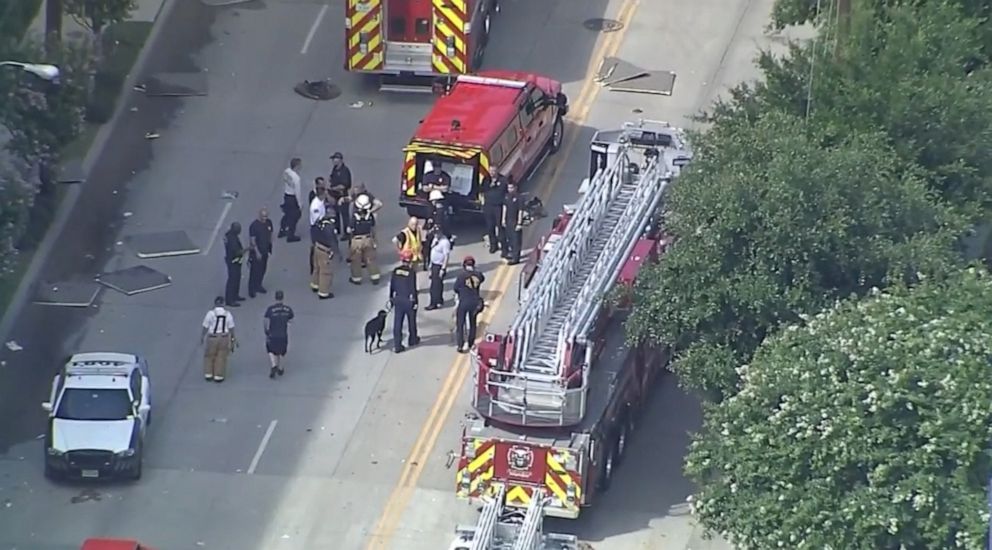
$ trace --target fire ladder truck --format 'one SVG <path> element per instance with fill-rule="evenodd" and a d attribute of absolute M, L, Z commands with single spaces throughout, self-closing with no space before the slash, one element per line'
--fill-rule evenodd
<path fill-rule="evenodd" d="M 653 222 L 666 189 L 693 156 L 682 131 L 663 122 L 641 121 L 627 124 L 620 130 L 599 131 L 592 142 L 591 177 L 584 182 L 582 198 L 558 217 L 551 235 L 534 250 L 539 262 L 521 296 L 519 307 L 506 335 L 488 334 L 472 353 L 475 368 L 473 408 L 464 429 L 457 485 L 458 496 L 484 504 L 476 527 L 458 527 L 453 548 L 542 550 L 578 548 L 575 536 L 542 533 L 543 516 L 576 518 L 597 492 L 605 490 L 630 433 L 635 410 L 648 391 L 650 383 L 667 361 L 667 351 L 646 345 L 629 348 L 624 339 L 625 308 L 612 305 L 609 295 L 616 286 L 632 284 L 641 266 L 658 258 L 668 242 Z"/>

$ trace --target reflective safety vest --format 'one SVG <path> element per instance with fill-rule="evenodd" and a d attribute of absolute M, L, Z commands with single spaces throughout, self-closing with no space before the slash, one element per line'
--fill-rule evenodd
<path fill-rule="evenodd" d="M 406 250 L 411 252 L 413 256 L 413 260 L 416 261 L 421 257 L 422 251 L 422 244 L 416 231 L 413 231 L 408 228 L 404 228 L 402 231 L 406 238 L 401 250 Z"/>

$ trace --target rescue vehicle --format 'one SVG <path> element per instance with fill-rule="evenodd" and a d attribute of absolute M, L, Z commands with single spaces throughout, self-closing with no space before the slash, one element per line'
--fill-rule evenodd
<path fill-rule="evenodd" d="M 625 339 L 624 323 L 629 313 L 629 302 L 621 298 L 645 266 L 659 259 L 671 242 L 655 219 L 665 191 L 693 156 L 683 131 L 659 120 L 627 123 L 621 131 L 599 131 L 593 139 L 591 173 L 576 204 L 567 206 L 535 253 L 535 266 L 521 275 L 522 290 L 518 309 L 506 334 L 488 333 L 473 351 L 473 410 L 464 423 L 456 484 L 456 496 L 484 505 L 476 526 L 458 527 L 456 544 L 472 549 L 513 548 L 529 549 L 577 548 L 577 541 L 570 535 L 542 533 L 543 517 L 576 518 L 608 488 L 654 382 L 669 362 L 669 347 L 646 344 L 630 347 Z"/>
<path fill-rule="evenodd" d="M 493 17 L 499 11 L 498 0 L 347 0 L 345 18 L 345 70 L 382 75 L 382 91 L 431 91 L 423 85 L 439 79 L 445 81 L 462 74 L 472 73 L 480 68 L 490 36 Z"/>
<path fill-rule="evenodd" d="M 429 217 L 428 188 L 424 183 L 424 176 L 433 168 L 447 174 L 451 182 L 446 202 L 457 212 L 481 213 L 483 186 L 493 177 L 501 176 L 519 186 L 532 175 L 548 156 L 561 149 L 568 103 L 560 82 L 544 76 L 522 72 L 494 70 L 474 75 L 460 75 L 447 94 L 439 98 L 419 126 L 410 142 L 405 148 L 399 203 L 412 217 L 425 218 Z"/>
<path fill-rule="evenodd" d="M 84 541 L 80 550 L 155 550 L 154 548 L 142 544 L 136 540 L 124 539 L 116 539 L 92 538 Z"/>

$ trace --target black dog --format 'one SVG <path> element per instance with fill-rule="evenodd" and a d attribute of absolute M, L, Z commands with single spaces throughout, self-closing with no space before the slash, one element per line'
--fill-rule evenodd
<path fill-rule="evenodd" d="M 385 327 L 387 315 L 387 311 L 383 310 L 379 310 L 376 316 L 371 319 L 366 323 L 364 328 L 365 348 L 365 353 L 372 353 L 373 342 L 377 348 L 382 346 L 382 337 Z"/>

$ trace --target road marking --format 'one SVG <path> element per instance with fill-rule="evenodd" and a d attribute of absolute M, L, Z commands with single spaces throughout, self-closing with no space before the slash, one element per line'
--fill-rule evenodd
<path fill-rule="evenodd" d="M 278 422 L 277 420 L 272 420 L 269 425 L 258 447 L 246 472 L 249 475 L 253 475 L 268 444 L 274 430 Z"/>
<path fill-rule="evenodd" d="M 367 549 L 382 549 L 387 547 L 398 527 L 415 487 L 439 436 L 444 424 L 469 373 L 468 355 L 459 355 L 453 363 L 437 398 L 404 466 L 398 483 L 388 498 L 387 502 L 370 535 Z M 618 20 L 624 24 L 619 31 L 606 35 L 592 54 L 584 84 L 568 118 L 578 125 L 587 117 L 601 87 L 593 79 L 602 58 L 615 55 L 619 49 L 640 0 L 625 0 L 618 13 Z M 512 267 L 502 264 L 493 279 L 493 287 L 499 294 L 488 306 L 481 323 L 489 324 L 510 287 Z M 549 196 L 558 185 L 579 133 L 572 131 L 547 182 L 540 190 Z"/>
<path fill-rule="evenodd" d="M 312 25 L 306 37 L 299 54 L 306 54 L 319 26 L 321 23 L 328 9 L 329 5 L 325 4 L 322 7 Z"/>
<path fill-rule="evenodd" d="M 229 212 L 233 206 L 233 201 L 231 201 L 226 203 L 219 218 L 216 223 L 212 231 L 209 239 L 205 248 L 200 254 L 205 256 L 209 255 L 211 248 L 219 233 Z"/>

